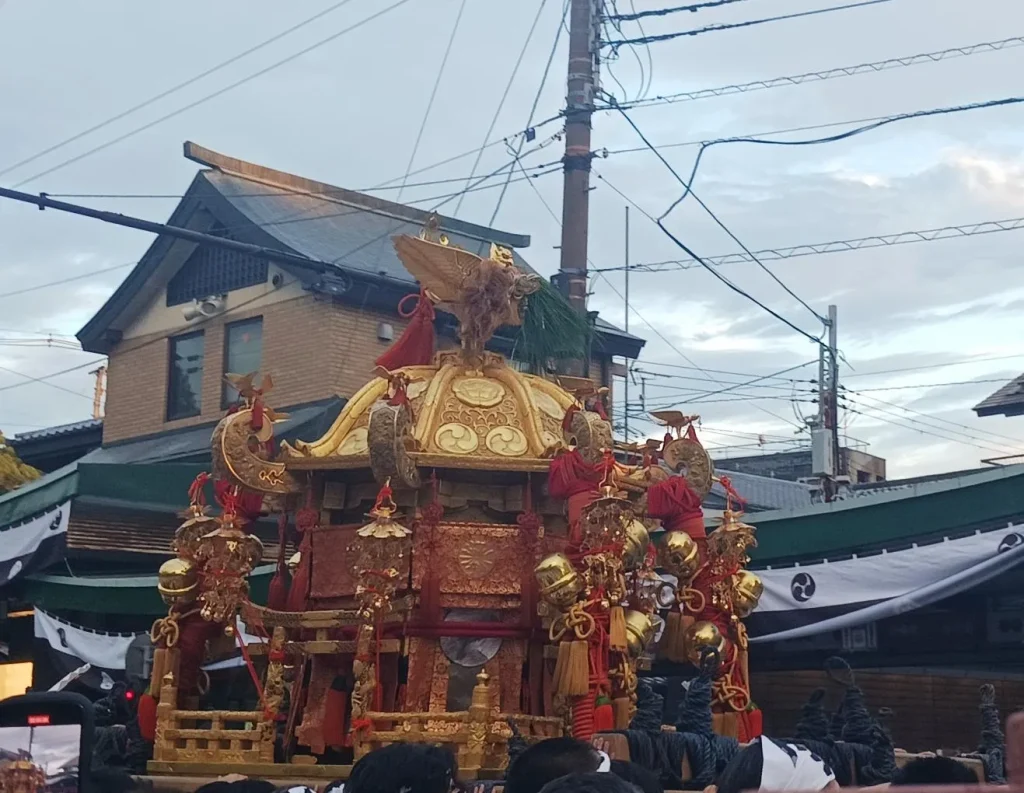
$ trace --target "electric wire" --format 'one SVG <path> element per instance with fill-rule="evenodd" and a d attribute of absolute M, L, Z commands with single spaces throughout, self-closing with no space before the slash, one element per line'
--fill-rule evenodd
<path fill-rule="evenodd" d="M 985 362 L 1002 361 L 1024 358 L 1024 354 L 1010 354 L 997 356 L 975 357 L 940 363 L 897 368 L 864 372 L 856 372 L 847 376 L 847 378 L 888 375 L 889 374 L 901 374 L 906 372 L 927 370 L 954 366 L 969 365 Z"/>
<path fill-rule="evenodd" d="M 107 119 L 0 170 L 1 177 L 23 166 L 29 164 L 86 136 L 98 131 L 171 95 L 278 41 L 296 31 L 326 16 L 351 2 L 353 0 L 342 0 L 257 44 L 127 109 Z"/>
<path fill-rule="evenodd" d="M 21 187 L 28 183 L 55 172 L 104 150 L 209 101 L 225 94 L 345 35 L 408 3 L 411 0 L 398 0 L 389 6 L 282 59 L 277 61 L 230 84 L 118 136 L 35 174 L 16 183 L 13 188 Z"/>
<path fill-rule="evenodd" d="M 680 6 L 636 12 L 634 7 L 631 14 L 620 14 L 616 12 L 606 18 L 618 21 L 638 21 L 645 18 L 654 17 L 660 17 L 679 12 L 694 12 L 704 9 L 713 8 L 748 1 L 746 0 L 703 0 L 705 1 Z"/>
<path fill-rule="evenodd" d="M 846 4 L 763 18 L 734 23 L 718 23 L 695 29 L 651 36 L 600 42 L 602 45 L 610 47 L 614 50 L 626 45 L 662 42 L 679 38 L 748 27 L 780 21 L 784 21 L 870 6 L 891 2 L 891 0 L 861 0 Z"/>
<path fill-rule="evenodd" d="M 759 376 L 741 383 L 729 385 L 719 390 L 710 392 L 705 396 L 718 396 L 732 391 L 736 389 L 750 386 L 772 377 L 776 377 L 800 369 L 817 362 L 816 360 L 806 362 L 786 368 L 768 375 Z M 685 399 L 668 406 L 673 407 L 691 402 L 697 400 Z M 780 398 L 776 396 L 765 398 Z"/>
<path fill-rule="evenodd" d="M 455 19 L 438 71 L 436 75 L 424 114 L 418 130 L 406 170 L 406 173 L 398 190 L 396 201 L 400 201 L 415 160 L 441 82 L 466 5 L 467 0 L 461 0 Z"/>
<path fill-rule="evenodd" d="M 877 73 L 890 70 L 918 65 L 937 63 L 942 61 L 984 53 L 991 53 L 1024 46 L 1024 35 L 995 41 L 990 41 L 959 47 L 833 68 L 721 86 L 682 92 L 619 103 L 625 109 L 642 108 L 752 92 L 852 76 Z"/>
<path fill-rule="evenodd" d="M 491 135 L 506 101 L 513 83 L 526 53 L 548 0 L 540 0 L 537 11 L 504 90 L 486 133 L 484 137 L 484 143 L 478 152 L 471 171 L 471 177 L 475 174 L 480 162 L 485 145 Z M 454 214 L 458 214 L 462 203 L 461 197 L 454 208 Z"/>
<path fill-rule="evenodd" d="M 1024 217 L 994 220 L 922 230 L 910 230 L 889 234 L 850 239 L 800 244 L 793 246 L 757 250 L 753 252 L 761 261 L 774 261 L 813 255 L 821 255 L 925 242 L 933 242 L 1024 229 Z M 630 265 L 630 269 L 641 272 L 662 272 L 666 270 L 685 270 L 703 266 L 695 259 L 691 257 Z M 740 263 L 748 263 L 754 261 L 745 253 L 732 253 L 720 255 L 702 257 L 703 262 L 718 266 Z M 600 272 L 622 271 L 624 266 L 604 268 Z"/>
<path fill-rule="evenodd" d="M 1024 102 L 1024 97 L 1006 97 L 1006 98 L 949 107 L 929 109 L 894 115 L 878 121 L 833 135 L 814 139 L 796 140 L 774 140 L 762 138 L 731 138 L 719 139 L 702 143 L 695 159 L 689 178 L 685 181 L 678 179 L 684 187 L 684 191 L 661 216 L 660 220 L 670 214 L 690 193 L 705 152 L 712 147 L 726 143 L 747 143 L 774 146 L 784 146 L 788 147 L 816 145 L 838 142 L 901 121 L 1014 105 Z M 629 117 L 622 108 L 618 108 L 627 120 L 636 129 Z"/>
<path fill-rule="evenodd" d="M 82 397 L 90 399 L 94 398 L 47 381 L 53 378 L 102 363 L 107 359 L 101 358 L 89 362 L 37 377 L 24 374 L 0 365 L 0 369 L 26 379 L 22 382 L 0 386 L 0 392 L 6 391 L 32 384 L 43 384 Z"/>
<path fill-rule="evenodd" d="M 598 172 L 594 171 L 595 175 L 607 184 L 621 197 L 626 200 L 659 228 L 671 240 L 693 260 L 700 264 L 731 290 L 754 303 L 785 325 L 817 345 L 822 345 L 821 338 L 812 335 L 761 302 L 727 278 L 722 277 L 720 273 L 665 228 L 661 221 L 655 218 L 617 188 Z M 678 175 L 661 155 L 654 150 L 673 175 L 678 179 Z M 603 275 L 605 271 L 601 270 L 598 274 Z"/>
<path fill-rule="evenodd" d="M 559 24 L 556 29 L 556 34 L 544 68 L 539 86 L 532 103 L 525 129 L 530 130 L 541 97 L 549 75 L 561 36 L 564 25 L 564 21 L 570 7 L 570 0 L 565 0 Z M 488 225 L 493 227 L 500 210 L 515 168 L 510 168 L 504 184 L 498 197 Z M 522 169 L 520 159 L 523 147 L 529 135 L 523 135 L 518 140 L 514 151 L 511 151 L 511 146 L 507 145 L 513 155 L 515 163 Z"/>

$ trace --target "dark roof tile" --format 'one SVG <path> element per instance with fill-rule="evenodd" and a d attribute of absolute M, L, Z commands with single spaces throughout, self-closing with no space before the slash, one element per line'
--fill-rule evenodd
<path fill-rule="evenodd" d="M 1008 416 L 1024 414 L 1024 373 L 1009 382 L 996 391 L 973 408 L 976 414 L 980 417 L 1003 414 Z"/>

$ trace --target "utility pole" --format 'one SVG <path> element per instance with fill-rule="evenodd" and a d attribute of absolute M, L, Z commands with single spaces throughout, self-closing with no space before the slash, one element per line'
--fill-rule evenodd
<path fill-rule="evenodd" d="M 842 465 L 843 456 L 839 441 L 838 416 L 838 387 L 839 383 L 838 372 L 837 323 L 837 305 L 829 305 L 828 310 L 828 393 L 829 407 L 826 417 L 828 421 L 826 425 L 830 432 L 834 461 L 833 466 L 837 477 L 847 473 L 846 467 Z"/>
<path fill-rule="evenodd" d="M 627 334 L 629 330 L 630 298 L 629 286 L 630 278 L 629 213 L 629 206 L 625 205 L 624 230 L 624 329 Z M 624 416 L 624 438 L 627 444 L 630 440 L 629 431 L 629 388 L 630 374 L 629 369 L 630 361 L 627 357 L 625 361 L 626 373 L 624 379 L 623 399 L 625 411 Z"/>
<path fill-rule="evenodd" d="M 591 126 L 597 82 L 597 68 L 599 53 L 599 0 L 570 0 L 569 51 L 565 116 L 565 137 L 561 248 L 559 272 L 555 280 L 560 291 L 580 314 L 586 314 L 589 204 L 591 160 Z"/>
<path fill-rule="evenodd" d="M 98 368 L 90 372 L 95 378 L 92 419 L 103 419 L 103 398 L 106 388 L 106 383 L 107 367 L 102 365 Z"/>
<path fill-rule="evenodd" d="M 837 479 L 842 473 L 840 465 L 842 454 L 839 444 L 838 421 L 838 360 L 837 337 L 837 307 L 830 304 L 826 323 L 828 343 L 819 345 L 818 402 L 818 415 L 808 422 L 811 431 L 812 475 L 820 477 L 823 498 L 827 502 L 834 501 L 838 491 Z"/>

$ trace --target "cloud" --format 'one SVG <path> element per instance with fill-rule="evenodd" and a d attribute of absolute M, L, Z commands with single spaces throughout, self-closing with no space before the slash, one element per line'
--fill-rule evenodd
<path fill-rule="evenodd" d="M 25 186 L 25 190 L 87 194 L 181 194 L 197 169 L 179 155 L 181 142 L 188 138 L 234 156 L 347 187 L 362 188 L 402 175 L 417 134 L 459 0 L 408 5 L 239 88 Z M 751 250 L 932 228 L 1021 215 L 1023 136 L 1019 108 L 1010 107 L 904 122 L 828 146 L 783 147 L 735 144 L 709 150 L 696 183 L 697 193 Z M 65 9 L 59 26 L 39 3 L 7 3 L 0 16 L 0 87 L 12 112 L 0 114 L 0 170 L 167 88 L 289 27 L 306 13 L 269 0 L 184 1 L 174 7 L 99 0 Z M 767 262 L 768 267 L 819 312 L 838 303 L 840 346 L 855 369 L 842 368 L 843 379 L 854 386 L 912 384 L 988 377 L 1024 360 L 873 376 L 862 373 L 1013 353 L 1022 296 L 1011 287 L 1018 271 L 1019 234 L 1006 233 Z M 652 94 L 711 87 L 995 40 L 1024 24 L 1024 6 L 1003 3 L 997 16 L 951 0 L 906 0 L 892 4 L 652 44 Z M 632 112 L 632 119 L 659 145 L 954 105 L 1017 94 L 1024 50 L 1015 49 L 882 72 Z M 816 348 L 700 269 L 631 275 L 631 331 L 649 338 L 640 368 L 695 377 L 671 385 L 709 391 L 729 388 L 744 377 L 672 367 L 692 366 L 752 376 L 780 371 L 816 358 Z M 414 169 L 480 147 L 532 18 L 532 10 L 510 14 L 470 3 L 423 134 Z M 0 200 L 5 282 L 0 294 L 138 259 L 153 238 L 145 234 Z M 139 113 L 1 178 L 8 186 L 206 95 L 376 11 L 366 0 L 353 3 Z M 6 299 L 0 297 L 0 338 L 75 332 L 128 271 L 117 271 Z M 910 423 L 874 410 L 872 417 L 850 413 L 851 428 L 890 462 L 890 474 L 970 467 L 990 452 L 922 434 Z M 788 403 L 793 382 L 772 379 L 740 391 L 766 399 L 731 401 L 710 395 L 696 405 L 708 426 L 791 439 L 810 403 Z M 560 230 L 532 189 L 559 215 L 562 183 L 556 173 L 509 186 L 495 225 L 533 236 L 525 258 L 547 275 L 557 268 Z M 86 368 L 47 381 L 0 392 L 0 427 L 57 424 L 89 416 L 92 381 Z M 651 154 L 642 151 L 596 160 L 596 170 L 648 211 L 658 216 L 682 189 Z M 560 4 L 549 2 L 495 127 L 496 137 L 524 127 L 557 28 Z M 595 176 L 591 196 L 590 257 L 595 269 L 623 263 L 623 199 Z M 972 433 L 997 432 L 1012 422 L 976 419 L 967 404 L 984 386 L 961 391 L 907 392 L 876 395 L 969 426 Z M 820 323 L 753 263 L 724 266 L 720 272 L 812 334 L 821 332 Z M 736 252 L 740 248 L 690 200 L 669 216 L 668 225 L 702 255 Z M 94 356 L 53 348 L 0 345 L 0 364 L 34 378 L 90 361 Z M 679 259 L 679 250 L 634 208 L 631 218 L 631 261 Z M 660 17 L 644 27 L 651 34 L 752 17 L 746 3 L 711 11 Z M 623 273 L 617 270 L 592 279 L 592 307 L 621 325 Z M 599 113 L 594 122 L 594 148 L 636 148 L 638 138 L 616 113 Z M 84 203 L 161 221 L 170 216 L 174 199 L 80 199 Z M 564 35 L 533 122 L 555 115 L 564 102 Z M 625 50 L 618 62 L 601 64 L 604 88 L 618 92 L 609 67 L 633 95 L 640 81 L 635 59 Z M 498 190 L 467 195 L 458 216 L 487 224 L 496 207 Z M 472 155 L 414 177 L 421 181 L 469 176 Z M 476 173 L 489 173 L 510 159 L 504 145 L 485 150 Z M 662 150 L 680 172 L 688 175 L 696 148 L 676 146 Z M 524 160 L 526 166 L 558 162 L 558 142 Z M 402 200 L 438 195 L 460 184 L 406 189 Z M 779 136 L 791 140 L 829 134 L 838 128 Z M 39 63 L 35 47 L 45 38 L 51 56 Z M 782 376 L 812 380 L 815 366 Z M 0 388 L 24 380 L 0 370 Z M 559 130 L 552 124 L 538 129 L 538 141 Z M 674 394 L 651 379 L 648 393 Z"/>

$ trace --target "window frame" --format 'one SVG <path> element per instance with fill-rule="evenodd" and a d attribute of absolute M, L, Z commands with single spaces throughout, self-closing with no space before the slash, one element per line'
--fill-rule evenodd
<path fill-rule="evenodd" d="M 169 422 L 202 416 L 202 384 L 205 373 L 205 331 L 201 329 L 186 333 L 168 337 L 167 358 L 167 382 L 165 390 L 165 421 Z M 172 396 L 172 390 L 175 379 L 175 373 L 176 347 L 179 342 L 186 341 L 195 338 L 202 338 L 202 365 L 200 369 L 200 389 L 197 395 L 198 411 L 193 413 L 176 414 L 171 412 L 175 402 Z"/>
<path fill-rule="evenodd" d="M 264 324 L 262 315 L 256 315 L 225 324 L 223 328 L 223 344 L 221 368 L 221 394 L 220 401 L 221 410 L 227 410 L 236 402 L 238 398 L 228 400 L 228 392 L 234 388 L 226 381 L 225 377 L 230 371 L 228 367 L 230 351 L 230 346 L 229 342 L 231 329 L 246 324 L 258 324 L 260 328 L 260 364 L 262 365 L 263 338 L 262 333 Z M 234 374 L 248 374 L 248 372 L 234 372 Z"/>

